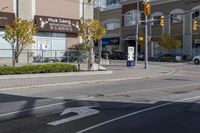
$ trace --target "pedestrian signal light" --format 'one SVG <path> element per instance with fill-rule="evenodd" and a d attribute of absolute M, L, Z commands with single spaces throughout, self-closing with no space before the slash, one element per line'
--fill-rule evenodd
<path fill-rule="evenodd" d="M 160 19 L 160 25 L 163 26 L 164 26 L 165 23 L 164 16 L 161 16 Z"/>
<path fill-rule="evenodd" d="M 195 32 L 198 28 L 198 24 L 197 20 L 194 20 L 193 23 L 193 29 Z"/>
<path fill-rule="evenodd" d="M 144 15 L 146 16 L 150 16 L 151 12 L 151 6 L 150 2 L 148 2 L 144 4 Z"/>

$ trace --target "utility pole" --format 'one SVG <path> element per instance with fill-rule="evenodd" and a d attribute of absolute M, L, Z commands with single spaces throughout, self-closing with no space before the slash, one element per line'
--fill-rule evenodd
<path fill-rule="evenodd" d="M 19 0 L 16 0 L 16 18 L 19 18 Z"/>
<path fill-rule="evenodd" d="M 19 18 L 19 0 L 16 0 L 16 18 Z M 16 48 L 18 52 L 19 50 L 19 44 L 17 40 L 16 44 Z M 17 64 L 19 61 L 17 57 L 16 61 Z M 18 41 L 18 36 L 17 39 Z M 16 56 L 16 52 L 15 55 Z M 16 58 L 16 57 L 15 57 L 15 58 Z"/>
<path fill-rule="evenodd" d="M 149 0 L 144 0 L 144 8 L 145 22 L 145 67 L 143 68 L 148 69 L 149 68 L 148 63 L 148 16 L 150 16 L 151 12 L 151 6 L 149 2 L 147 1 Z"/>
<path fill-rule="evenodd" d="M 139 11 L 139 2 L 137 2 L 137 16 L 136 14 L 137 19 L 136 22 L 137 20 L 136 25 L 136 36 L 135 41 L 136 39 L 135 46 L 135 65 L 137 65 L 138 58 L 137 60 L 138 56 L 138 46 L 139 32 L 139 20 L 138 19 L 139 15 L 138 17 Z"/>

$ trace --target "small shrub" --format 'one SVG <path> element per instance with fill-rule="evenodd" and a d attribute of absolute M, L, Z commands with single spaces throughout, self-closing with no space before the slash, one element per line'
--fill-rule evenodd
<path fill-rule="evenodd" d="M 68 72 L 73 72 L 77 71 L 77 69 L 75 65 L 67 64 L 46 64 L 44 65 L 32 65 L 16 66 L 0 66 L 0 75 L 17 74 L 28 74 L 45 73 L 51 73 Z"/>

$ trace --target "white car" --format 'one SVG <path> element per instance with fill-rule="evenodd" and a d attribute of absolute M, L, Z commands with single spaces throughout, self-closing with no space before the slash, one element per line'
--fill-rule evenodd
<path fill-rule="evenodd" d="M 195 65 L 199 65 L 200 63 L 200 56 L 195 56 L 194 58 L 193 56 L 193 61 Z"/>

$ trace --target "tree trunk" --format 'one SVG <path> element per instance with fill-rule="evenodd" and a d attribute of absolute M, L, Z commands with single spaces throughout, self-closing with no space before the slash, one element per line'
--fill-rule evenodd
<path fill-rule="evenodd" d="M 16 62 L 15 53 L 16 55 L 14 48 L 12 50 L 12 64 L 14 67 Z"/>

